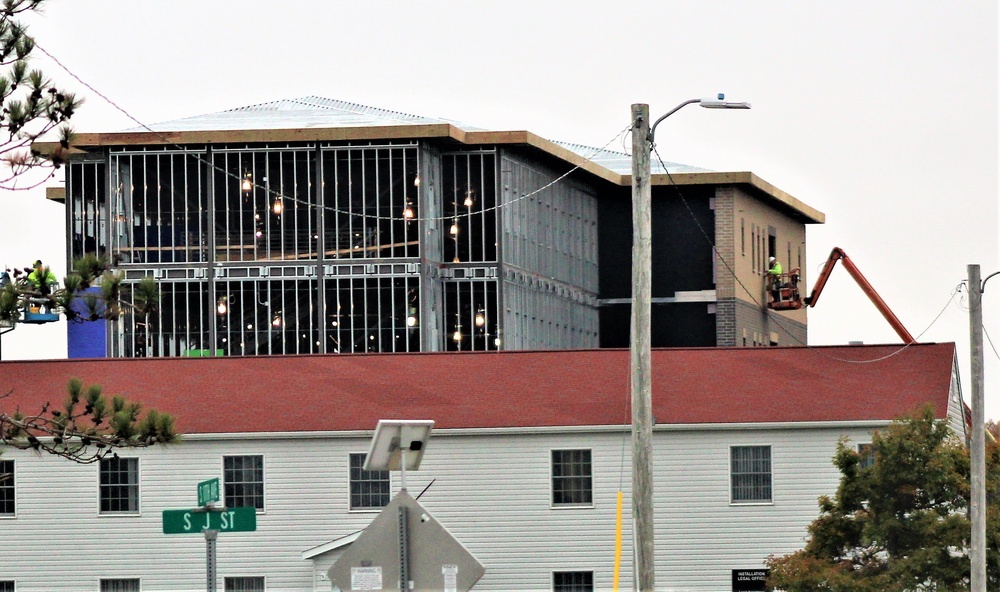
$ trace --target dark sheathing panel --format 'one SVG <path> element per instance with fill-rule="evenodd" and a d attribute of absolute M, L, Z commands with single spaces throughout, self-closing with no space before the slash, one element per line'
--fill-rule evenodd
<path fill-rule="evenodd" d="M 708 303 L 702 302 L 685 303 L 653 304 L 651 314 L 651 347 L 716 347 L 716 315 L 708 313 Z M 628 348 L 630 344 L 630 304 L 618 304 L 602 307 L 600 313 L 600 348 Z"/>
<path fill-rule="evenodd" d="M 710 240 L 714 241 L 714 211 L 709 208 L 710 198 L 714 196 L 714 187 L 681 187 L 684 198 L 683 202 L 673 187 L 654 187 L 652 210 L 652 297 L 672 297 L 678 291 L 710 290 L 715 288 L 712 278 L 712 244 Z M 631 297 L 632 218 L 630 190 L 626 189 L 610 199 L 602 199 L 599 203 L 599 238 L 600 299 Z"/>

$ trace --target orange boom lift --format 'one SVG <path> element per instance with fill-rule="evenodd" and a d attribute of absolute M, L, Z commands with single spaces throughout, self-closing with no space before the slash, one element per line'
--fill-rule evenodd
<path fill-rule="evenodd" d="M 798 287 L 800 277 L 799 268 L 792 269 L 788 274 L 782 274 L 777 281 L 777 286 L 772 286 L 768 291 L 767 308 L 774 310 L 796 310 L 806 306 L 815 306 L 830 275 L 838 260 L 842 262 L 843 266 L 857 283 L 887 321 L 906 344 L 916 343 L 916 341 L 882 299 L 842 249 L 834 247 L 810 295 L 802 300 Z"/>

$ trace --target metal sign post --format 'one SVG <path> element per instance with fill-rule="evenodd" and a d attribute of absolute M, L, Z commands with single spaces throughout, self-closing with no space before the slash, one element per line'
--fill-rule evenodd
<path fill-rule="evenodd" d="M 216 549 L 218 530 L 204 530 L 206 545 L 206 555 L 207 565 L 206 570 L 207 584 L 206 588 L 207 592 L 216 592 L 217 588 L 217 566 Z"/>
<path fill-rule="evenodd" d="M 199 507 L 190 509 L 164 510 L 162 514 L 162 528 L 164 534 L 184 534 L 203 533 L 206 541 L 206 592 L 217 592 L 217 541 L 219 532 L 248 532 L 256 530 L 256 509 L 252 507 L 221 508 L 211 505 L 220 500 L 220 484 L 218 478 L 200 482 L 197 489 Z"/>

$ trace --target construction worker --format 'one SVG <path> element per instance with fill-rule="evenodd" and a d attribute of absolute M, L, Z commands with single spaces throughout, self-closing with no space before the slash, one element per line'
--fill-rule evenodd
<path fill-rule="evenodd" d="M 783 270 L 781 264 L 773 256 L 769 258 L 769 264 L 770 266 L 768 272 L 771 276 L 780 278 Z"/>
<path fill-rule="evenodd" d="M 768 275 L 771 293 L 774 301 L 779 301 L 780 299 L 781 275 L 783 270 L 781 265 L 774 256 L 769 257 L 769 264 Z"/>
<path fill-rule="evenodd" d="M 40 292 L 44 295 L 51 293 L 52 287 L 58 285 L 58 280 L 54 274 L 48 268 L 44 267 L 41 260 L 36 260 L 34 264 L 34 269 L 28 276 L 27 281 L 33 287 L 35 291 Z"/>

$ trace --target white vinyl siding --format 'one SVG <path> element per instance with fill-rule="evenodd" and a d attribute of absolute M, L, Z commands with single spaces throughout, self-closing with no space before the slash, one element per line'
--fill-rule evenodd
<path fill-rule="evenodd" d="M 141 469 L 142 515 L 94 515 L 94 468 L 24 451 L 4 450 L 4 458 L 17 464 L 18 518 L 2 522 L 6 536 L 18 541 L 17 555 L 0 554 L 0 573 L 24 589 L 75 592 L 83 581 L 93 591 L 103 577 L 142 578 L 142 592 L 169 592 L 205 590 L 205 543 L 201 535 L 163 535 L 162 510 L 194 507 L 198 482 L 219 476 L 222 457 L 260 455 L 265 460 L 267 513 L 258 515 L 257 531 L 219 534 L 220 577 L 266 577 L 267 590 L 330 590 L 325 573 L 342 548 L 305 560 L 304 551 L 362 531 L 373 519 L 372 513 L 348 511 L 349 454 L 366 449 L 371 437 L 362 433 L 293 438 L 186 439 L 182 444 L 135 450 Z M 627 504 L 632 495 L 628 430 L 600 430 L 469 433 L 435 429 L 419 471 L 407 472 L 408 489 L 421 505 L 488 569 L 476 591 L 551 590 L 554 572 L 592 572 L 595 591 L 612 588 L 616 499 L 620 483 Z M 784 554 L 802 547 L 807 525 L 818 515 L 817 496 L 835 494 L 839 476 L 831 461 L 841 435 L 855 442 L 869 442 L 871 429 L 849 428 L 794 429 L 676 429 L 656 427 L 653 433 L 654 504 L 656 512 L 657 582 L 662 588 L 714 592 L 730 587 L 731 570 L 760 567 L 770 553 Z M 771 505 L 730 505 L 729 445 L 771 445 L 774 490 L 780 493 Z M 592 504 L 582 522 L 580 512 L 551 507 L 551 450 L 589 450 L 592 475 Z M 626 519 L 622 555 L 632 554 L 632 534 Z M 621 589 L 632 587 L 630 570 L 622 571 Z M 68 542 L 53 547 L 52 535 Z"/>

